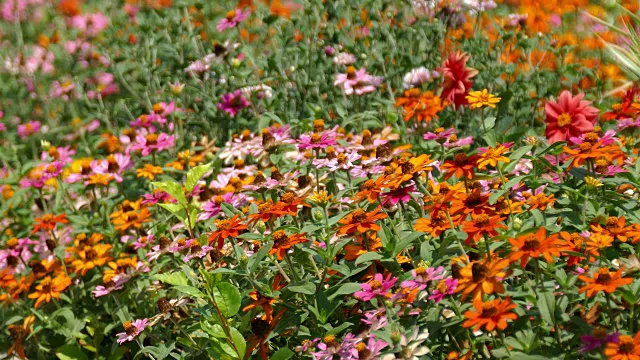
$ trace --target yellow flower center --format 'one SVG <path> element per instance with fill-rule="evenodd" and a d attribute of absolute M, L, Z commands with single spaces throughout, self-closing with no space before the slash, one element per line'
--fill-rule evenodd
<path fill-rule="evenodd" d="M 572 118 L 570 114 L 566 113 L 562 113 L 558 118 L 557 121 L 557 125 L 560 127 L 565 127 L 571 124 L 572 120 Z"/>

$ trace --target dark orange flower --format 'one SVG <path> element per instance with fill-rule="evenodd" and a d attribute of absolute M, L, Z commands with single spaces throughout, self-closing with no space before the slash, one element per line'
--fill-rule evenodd
<path fill-rule="evenodd" d="M 441 112 L 446 104 L 439 96 L 430 91 L 426 91 L 421 93 L 420 89 L 413 88 L 404 91 L 403 96 L 397 98 L 396 100 L 395 107 L 402 107 L 404 111 L 404 120 L 408 121 L 412 119 L 419 123 L 424 121 L 430 123 L 433 119 L 438 117 L 438 113 Z"/>
<path fill-rule="evenodd" d="M 467 241 L 472 239 L 477 242 L 484 236 L 493 237 L 498 235 L 497 229 L 505 229 L 508 227 L 500 223 L 505 219 L 499 215 L 491 216 L 484 214 L 479 215 L 472 215 L 472 220 L 462 222 L 463 229 L 468 235 Z"/>
<path fill-rule="evenodd" d="M 308 239 L 305 238 L 305 233 L 297 234 L 287 235 L 285 231 L 281 230 L 276 230 L 272 235 L 273 245 L 270 251 L 269 250 L 269 255 L 276 254 L 278 260 L 283 260 L 286 253 L 288 249 L 292 248 L 295 244 L 308 242 Z"/>
<path fill-rule="evenodd" d="M 61 292 L 65 290 L 72 282 L 71 278 L 63 274 L 62 274 L 52 279 L 50 276 L 45 277 L 36 287 L 36 292 L 29 294 L 28 297 L 30 299 L 37 299 L 34 306 L 35 308 L 39 308 L 42 303 L 46 301 L 48 304 L 52 298 L 60 298 Z"/>
<path fill-rule="evenodd" d="M 396 167 L 393 174 L 389 174 L 387 186 L 392 189 L 395 189 L 401 186 L 406 182 L 413 179 L 414 175 L 418 175 L 423 172 L 427 172 L 431 171 L 433 162 L 429 156 L 429 155 L 424 154 L 417 157 L 412 157 L 411 159 L 401 158 L 395 163 Z"/>
<path fill-rule="evenodd" d="M 360 256 L 368 252 L 375 252 L 382 247 L 382 244 L 376 233 L 370 232 L 364 234 L 355 238 L 354 239 L 355 244 L 351 244 L 347 245 L 343 248 L 345 253 L 344 260 L 352 261 L 356 259 Z"/>
<path fill-rule="evenodd" d="M 509 311 L 516 308 L 516 304 L 511 303 L 510 298 L 507 296 L 505 300 L 495 299 L 490 301 L 484 302 L 479 298 L 474 299 L 473 304 L 476 311 L 469 310 L 464 313 L 464 315 L 467 320 L 463 323 L 463 327 L 474 327 L 473 331 L 478 331 L 481 327 L 485 327 L 488 332 L 492 332 L 496 328 L 503 330 L 507 328 L 507 320 L 515 320 L 518 316 L 514 313 Z"/>
<path fill-rule="evenodd" d="M 151 220 L 151 213 L 146 205 L 142 204 L 142 199 L 138 199 L 137 201 L 133 201 L 125 200 L 118 206 L 118 210 L 114 212 L 110 215 L 111 220 L 117 230 L 125 231 L 131 228 L 141 229 L 142 224 Z"/>
<path fill-rule="evenodd" d="M 552 234 L 547 237 L 546 228 L 540 227 L 536 233 L 526 234 L 518 237 L 514 239 L 510 237 L 509 242 L 512 246 L 512 253 L 509 258 L 510 261 L 514 262 L 520 259 L 522 268 L 526 267 L 526 266 L 530 257 L 537 259 L 538 257 L 543 256 L 548 263 L 552 263 L 554 255 L 557 258 L 561 253 L 561 243 L 559 242 L 557 234 Z"/>
<path fill-rule="evenodd" d="M 443 232 L 451 228 L 451 225 L 447 218 L 445 211 L 439 211 L 434 213 L 432 212 L 429 218 L 421 218 L 417 219 L 414 229 L 418 231 L 429 233 L 433 237 L 438 237 Z"/>
<path fill-rule="evenodd" d="M 633 337 L 626 335 L 622 335 L 619 337 L 617 342 L 608 342 L 604 351 L 604 353 L 609 360 L 640 360 L 640 331 Z"/>
<path fill-rule="evenodd" d="M 272 318 L 273 313 L 273 309 L 272 305 L 277 302 L 277 298 L 268 297 L 262 294 L 257 290 L 255 290 L 249 293 L 249 297 L 254 300 L 254 301 L 242 309 L 243 312 L 246 312 L 252 309 L 257 307 L 261 307 L 267 320 Z M 278 273 L 274 278 L 272 286 L 272 291 L 277 291 L 283 288 L 286 284 L 281 282 L 284 280 L 282 275 Z"/>
<path fill-rule="evenodd" d="M 13 342 L 11 346 L 7 351 L 7 355 L 11 355 L 15 352 L 20 359 L 26 359 L 26 355 L 24 351 L 24 346 L 23 342 L 28 336 L 31 332 L 31 326 L 35 321 L 35 315 L 31 315 L 24 318 L 22 326 L 12 324 L 8 326 L 8 329 Z"/>
<path fill-rule="evenodd" d="M 299 197 L 293 192 L 289 191 L 284 193 L 280 198 L 280 200 L 275 204 L 271 210 L 274 213 L 283 215 L 287 214 L 291 216 L 297 216 L 300 207 L 307 207 L 311 206 L 305 202 L 305 197 Z"/>
<path fill-rule="evenodd" d="M 477 166 L 477 163 L 479 159 L 479 155 L 474 155 L 468 156 L 466 153 L 462 152 L 455 155 L 453 160 L 446 160 L 440 168 L 445 171 L 444 179 L 447 180 L 452 176 L 455 175 L 458 179 L 463 178 L 470 180 L 475 176 L 474 170 Z"/>
<path fill-rule="evenodd" d="M 583 165 L 586 161 L 590 159 L 594 160 L 604 155 L 604 152 L 600 149 L 602 142 L 593 143 L 585 141 L 575 147 L 575 149 L 565 146 L 563 148 L 564 153 L 568 154 L 567 161 L 571 161 L 568 170 L 572 169 L 574 167 L 578 167 Z"/>
<path fill-rule="evenodd" d="M 66 218 L 66 214 L 63 213 L 58 215 L 48 214 L 43 215 L 42 218 L 36 218 L 34 227 L 31 233 L 35 233 L 39 231 L 53 231 L 57 224 L 64 224 L 68 223 L 68 219 Z"/>
<path fill-rule="evenodd" d="M 569 266 L 573 266 L 579 264 L 583 258 L 588 257 L 590 262 L 595 261 L 595 256 L 599 255 L 597 249 L 590 248 L 587 244 L 587 239 L 579 234 L 575 233 L 569 233 L 565 231 L 559 232 L 559 242 L 561 249 L 562 255 L 568 255 L 567 264 Z"/>
<path fill-rule="evenodd" d="M 381 212 L 381 208 L 379 207 L 370 212 L 366 212 L 362 209 L 356 209 L 338 222 L 343 225 L 338 230 L 338 235 L 353 235 L 357 230 L 358 234 L 362 234 L 370 230 L 376 232 L 380 230 L 380 226 L 374 223 L 378 220 L 389 217 L 386 214 Z"/>
<path fill-rule="evenodd" d="M 614 293 L 618 287 L 633 283 L 633 278 L 622 278 L 623 270 L 621 269 L 615 272 L 610 272 L 608 268 L 602 267 L 593 274 L 593 279 L 584 275 L 579 276 L 580 280 L 586 283 L 586 285 L 580 288 L 578 292 L 586 292 L 587 297 L 591 297 L 599 292 L 604 291 L 608 293 Z"/>
<path fill-rule="evenodd" d="M 629 229 L 625 226 L 626 220 L 624 216 L 622 216 L 619 218 L 613 216 L 609 216 L 607 221 L 604 225 L 596 224 L 592 224 L 591 228 L 593 232 L 605 234 L 610 236 L 620 241 L 625 242 L 629 239 Z"/>
<path fill-rule="evenodd" d="M 286 313 L 286 309 L 282 308 L 276 315 L 269 318 L 265 315 L 259 318 L 255 318 L 250 321 L 251 330 L 254 335 L 247 339 L 247 345 L 246 354 L 251 354 L 258 347 L 258 353 L 262 360 L 269 360 L 268 354 L 269 348 L 267 341 L 269 336 L 278 324 L 281 317 Z"/>
<path fill-rule="evenodd" d="M 222 248 L 224 240 L 229 237 L 237 237 L 243 230 L 248 229 L 246 225 L 242 224 L 239 218 L 239 215 L 234 215 L 231 219 L 215 220 L 216 230 L 211 233 L 208 239 L 210 245 L 217 240 L 217 247 Z"/>
<path fill-rule="evenodd" d="M 374 203 L 377 201 L 380 194 L 383 188 L 387 182 L 387 178 L 384 176 L 380 176 L 375 180 L 370 179 L 363 182 L 360 186 L 360 192 L 356 193 L 354 198 L 357 202 L 365 199 L 370 203 Z"/>
<path fill-rule="evenodd" d="M 481 299 L 485 294 L 500 293 L 505 293 L 505 288 L 501 281 L 506 275 L 505 268 L 510 264 L 508 259 L 496 260 L 473 261 L 460 270 L 460 278 L 455 292 L 462 292 L 462 300 L 466 299 L 470 294 L 475 299 Z"/>
<path fill-rule="evenodd" d="M 493 213 L 494 207 L 489 204 L 489 195 L 481 193 L 480 189 L 476 188 L 470 193 L 460 193 L 452 203 L 450 211 L 451 214 L 461 214 L 465 216 L 472 213 L 477 215 L 482 214 Z"/>

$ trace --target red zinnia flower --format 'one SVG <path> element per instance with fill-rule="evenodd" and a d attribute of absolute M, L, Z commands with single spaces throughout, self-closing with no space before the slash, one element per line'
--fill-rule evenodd
<path fill-rule="evenodd" d="M 466 98 L 473 84 L 472 78 L 477 75 L 478 71 L 477 70 L 466 66 L 466 62 L 469 60 L 470 56 L 463 52 L 459 51 L 457 52 L 451 53 L 440 69 L 444 77 L 444 82 L 443 87 L 442 98 L 455 105 L 456 107 L 469 104 Z"/>
<path fill-rule="evenodd" d="M 49 214 L 42 215 L 42 218 L 36 218 L 35 221 L 34 227 L 32 231 L 34 234 L 39 231 L 53 231 L 58 223 L 63 224 L 69 223 L 65 213 L 57 215 Z"/>
<path fill-rule="evenodd" d="M 564 90 L 559 97 L 558 102 L 548 101 L 545 106 L 547 127 L 546 130 L 546 136 L 550 143 L 561 141 L 567 141 L 571 144 L 570 138 L 579 136 L 592 130 L 597 120 L 598 113 L 598 109 L 592 106 L 590 101 L 582 100 L 585 94 L 579 94 L 573 97 L 569 91 Z"/>

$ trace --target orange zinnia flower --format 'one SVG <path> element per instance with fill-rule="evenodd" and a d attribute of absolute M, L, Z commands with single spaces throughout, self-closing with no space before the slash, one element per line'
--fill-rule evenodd
<path fill-rule="evenodd" d="M 548 196 L 543 193 L 542 192 L 536 195 L 531 195 L 530 192 L 526 192 L 522 194 L 526 200 L 526 204 L 529 205 L 529 210 L 536 209 L 543 211 L 549 206 L 554 205 L 555 201 L 554 195 L 552 194 Z"/>
<path fill-rule="evenodd" d="M 370 203 L 374 203 L 377 201 L 382 189 L 386 184 L 388 180 L 386 176 L 380 176 L 375 180 L 369 179 L 360 185 L 360 192 L 356 193 L 354 198 L 357 202 L 365 199 Z"/>
<path fill-rule="evenodd" d="M 354 239 L 355 244 L 350 244 L 345 246 L 344 249 L 345 254 L 344 258 L 348 261 L 352 261 L 356 259 L 360 256 L 368 252 L 375 252 L 382 247 L 382 243 L 375 233 L 370 232 L 363 236 L 359 236 Z"/>
<path fill-rule="evenodd" d="M 417 123 L 424 121 L 429 122 L 438 117 L 438 113 L 441 112 L 446 104 L 439 96 L 430 91 L 420 92 L 421 89 L 413 88 L 405 91 L 404 92 L 403 96 L 396 99 L 395 107 L 402 107 L 404 111 L 404 120 L 409 121 L 414 117 Z"/>
<path fill-rule="evenodd" d="M 626 220 L 624 216 L 618 218 L 613 216 L 609 216 L 607 221 L 604 225 L 596 224 L 592 224 L 591 228 L 593 232 L 605 234 L 610 236 L 623 242 L 627 241 L 629 237 L 628 231 L 630 230 L 625 227 Z"/>
<path fill-rule="evenodd" d="M 146 205 L 142 204 L 142 199 L 139 200 L 135 201 L 124 200 L 119 206 L 117 211 L 116 211 L 110 215 L 112 222 L 117 230 L 125 231 L 131 228 L 141 229 L 143 223 L 150 221 L 152 215 Z"/>
<path fill-rule="evenodd" d="M 578 166 L 582 166 L 587 160 L 592 159 L 594 160 L 604 155 L 600 148 L 603 142 L 592 143 L 587 141 L 585 141 L 580 144 L 574 149 L 564 146 L 563 149 L 564 153 L 569 155 L 566 160 L 571 162 L 567 170 L 570 170 L 574 167 Z"/>
<path fill-rule="evenodd" d="M 467 232 L 468 236 L 467 241 L 472 239 L 477 242 L 485 235 L 492 237 L 499 235 L 496 229 L 505 229 L 508 227 L 500 223 L 504 218 L 500 216 L 490 216 L 485 214 L 481 214 L 476 216 L 472 215 L 472 221 L 463 221 L 463 231 Z"/>
<path fill-rule="evenodd" d="M 502 271 L 509 265 L 509 259 L 495 260 L 491 260 L 487 259 L 482 261 L 473 261 L 460 270 L 460 277 L 456 292 L 462 292 L 462 300 L 466 299 L 470 294 L 475 299 L 482 299 L 484 294 L 501 293 L 505 293 L 505 288 L 498 278 L 502 279 L 506 276 L 506 272 Z"/>
<path fill-rule="evenodd" d="M 598 251 L 588 246 L 587 239 L 576 233 L 569 233 L 565 231 L 559 232 L 559 241 L 561 248 L 562 255 L 569 255 L 566 265 L 571 266 L 579 264 L 582 258 L 589 257 L 589 261 L 595 261 L 594 257 L 599 255 Z"/>
<path fill-rule="evenodd" d="M 272 234 L 273 246 L 269 252 L 269 256 L 270 255 L 276 254 L 278 260 L 283 260 L 286 253 L 288 249 L 292 248 L 295 244 L 308 242 L 308 239 L 305 238 L 305 233 L 297 234 L 287 235 L 285 231 L 281 230 L 277 230 Z"/>
<path fill-rule="evenodd" d="M 137 177 L 143 177 L 148 179 L 152 181 L 155 179 L 155 175 L 158 175 L 163 173 L 163 171 L 161 167 L 155 166 L 151 164 L 147 163 L 141 169 L 137 169 L 136 172 Z"/>
<path fill-rule="evenodd" d="M 271 211 L 284 215 L 287 214 L 294 217 L 298 215 L 298 207 L 309 207 L 310 205 L 306 204 L 303 197 L 299 197 L 293 192 L 289 191 L 284 193 L 280 198 L 280 200 L 273 207 Z"/>
<path fill-rule="evenodd" d="M 453 160 L 446 160 L 440 168 L 445 171 L 444 179 L 447 180 L 454 175 L 458 178 L 473 179 L 475 174 L 473 169 L 477 167 L 477 163 L 479 159 L 479 156 L 474 154 L 475 155 L 468 156 L 466 153 L 462 152 L 455 155 Z"/>
<path fill-rule="evenodd" d="M 28 336 L 31 332 L 31 326 L 35 321 L 35 315 L 31 315 L 24 318 L 22 326 L 10 324 L 8 328 L 10 335 L 13 340 L 13 344 L 11 346 L 7 351 L 7 355 L 11 355 L 15 352 L 21 359 L 26 359 L 26 355 L 24 351 L 24 346 L 23 342 Z"/>
<path fill-rule="evenodd" d="M 396 163 L 397 167 L 395 168 L 394 173 L 389 176 L 387 186 L 392 189 L 396 189 L 406 182 L 413 179 L 414 175 L 418 175 L 422 172 L 428 172 L 432 170 L 433 161 L 431 160 L 429 155 L 424 154 L 417 157 L 412 157 L 411 159 L 401 158 Z"/>
<path fill-rule="evenodd" d="M 97 244 L 92 246 L 87 246 L 76 253 L 79 259 L 73 260 L 71 264 L 74 268 L 74 272 L 82 276 L 86 275 L 87 272 L 96 267 L 104 265 L 113 258 L 108 254 L 112 247 L 112 244 Z"/>
<path fill-rule="evenodd" d="M 357 231 L 360 235 L 370 230 L 376 232 L 380 230 L 380 226 L 374 223 L 375 221 L 389 217 L 385 213 L 381 213 L 381 208 L 379 207 L 370 212 L 366 212 L 362 209 L 356 209 L 338 222 L 343 225 L 338 230 L 338 235 L 352 235 Z"/>
<path fill-rule="evenodd" d="M 52 298 L 60 298 L 61 292 L 65 290 L 72 282 L 71 278 L 63 274 L 62 274 L 52 279 L 50 276 L 45 277 L 36 287 L 36 292 L 29 294 L 28 297 L 30 299 L 37 299 L 34 307 L 39 308 L 42 303 L 46 301 L 48 304 Z"/>
<path fill-rule="evenodd" d="M 215 220 L 216 230 L 211 233 L 208 239 L 210 245 L 211 244 L 216 241 L 218 248 L 222 248 L 224 240 L 229 237 L 237 237 L 243 230 L 248 229 L 246 225 L 242 224 L 239 218 L 239 215 L 234 215 L 231 219 Z"/>
<path fill-rule="evenodd" d="M 433 237 L 438 237 L 443 232 L 451 228 L 451 225 L 448 220 L 445 211 L 439 211 L 434 213 L 432 212 L 429 218 L 421 218 L 417 219 L 414 229 L 418 231 L 429 233 Z"/>
<path fill-rule="evenodd" d="M 530 257 L 537 259 L 539 256 L 543 256 L 548 263 L 552 262 L 554 256 L 560 256 L 561 252 L 561 243 L 559 242 L 557 234 L 553 234 L 547 237 L 546 228 L 540 227 L 536 233 L 526 234 L 518 237 L 514 239 L 510 237 L 509 242 L 513 247 L 512 252 L 509 258 L 513 263 L 519 259 L 521 260 L 521 266 L 524 268 L 527 264 Z"/>
<path fill-rule="evenodd" d="M 500 145 L 495 148 L 486 148 L 484 152 L 479 155 L 478 165 L 478 169 L 483 170 L 489 165 L 495 168 L 499 162 L 509 163 L 510 159 L 502 155 L 510 149 L 502 145 Z"/>
<path fill-rule="evenodd" d="M 495 299 L 490 301 L 484 302 L 479 298 L 474 299 L 473 304 L 476 311 L 469 310 L 464 313 L 464 315 L 467 320 L 463 323 L 463 327 L 474 327 L 473 331 L 478 331 L 482 326 L 489 332 L 493 331 L 496 328 L 503 330 L 507 328 L 507 320 L 515 320 L 518 316 L 509 310 L 516 308 L 516 304 L 511 303 L 510 298 L 507 296 L 505 300 Z"/>
<path fill-rule="evenodd" d="M 629 284 L 633 282 L 632 278 L 622 278 L 623 269 L 611 273 L 607 267 L 602 267 L 594 273 L 593 278 L 582 275 L 578 276 L 580 280 L 586 283 L 586 285 L 580 288 L 578 292 L 586 292 L 587 297 L 591 297 L 599 292 L 604 291 L 608 293 L 613 293 L 619 287 Z"/>
<path fill-rule="evenodd" d="M 36 218 L 34 227 L 32 231 L 33 235 L 34 234 L 39 231 L 53 231 L 57 224 L 64 224 L 68 223 L 68 219 L 66 218 L 66 214 L 63 213 L 58 215 L 48 214 L 43 215 L 42 218 Z"/>
<path fill-rule="evenodd" d="M 476 188 L 470 193 L 460 193 L 452 203 L 450 212 L 453 214 L 461 214 L 465 216 L 472 213 L 477 215 L 481 214 L 492 213 L 495 207 L 489 204 L 489 195 L 481 193 L 480 189 Z"/>
<path fill-rule="evenodd" d="M 608 358 L 610 360 L 640 360 L 640 332 L 638 332 L 633 338 L 628 335 L 621 335 L 617 342 L 608 342 L 604 351 L 604 353 Z"/>

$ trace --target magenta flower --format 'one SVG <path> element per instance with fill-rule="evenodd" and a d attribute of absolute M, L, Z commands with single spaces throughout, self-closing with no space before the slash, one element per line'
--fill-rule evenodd
<path fill-rule="evenodd" d="M 363 156 L 354 151 L 349 153 L 340 153 L 334 158 L 330 160 L 325 164 L 332 172 L 340 169 L 345 170 L 349 170 L 355 166 L 354 163 Z"/>
<path fill-rule="evenodd" d="M 377 296 L 385 296 L 389 290 L 393 287 L 397 280 L 398 279 L 389 274 L 385 280 L 382 274 L 378 273 L 374 275 L 374 279 L 370 280 L 369 282 L 360 284 L 362 291 L 355 292 L 354 295 L 357 298 L 363 301 L 369 301 Z"/>
<path fill-rule="evenodd" d="M 216 28 L 220 33 L 228 29 L 235 28 L 239 23 L 243 21 L 249 16 L 251 12 L 249 10 L 245 11 L 239 9 L 228 11 L 225 18 L 221 19 L 217 25 L 216 24 Z"/>
<path fill-rule="evenodd" d="M 135 320 L 132 324 L 131 322 L 127 322 L 124 324 L 125 332 L 116 334 L 117 338 L 118 337 L 117 341 L 120 345 L 125 342 L 131 341 L 136 338 L 139 334 L 143 332 L 146 327 L 148 323 L 148 319 L 146 317 L 145 319 L 141 319 Z"/>
<path fill-rule="evenodd" d="M 607 335 L 606 329 L 602 328 L 597 328 L 593 330 L 593 335 L 585 335 L 581 336 L 582 345 L 579 350 L 582 354 L 600 348 L 605 344 L 609 342 L 617 343 L 619 339 L 619 333 L 615 332 Z"/>
<path fill-rule="evenodd" d="M 450 295 L 454 293 L 458 283 L 458 280 L 451 277 L 444 280 L 441 280 L 430 296 L 428 298 L 429 300 L 433 300 L 437 303 L 443 300 L 446 295 Z"/>
<path fill-rule="evenodd" d="M 442 280 L 444 273 L 444 267 L 440 266 L 436 268 L 430 267 L 426 269 L 422 267 L 415 269 L 411 272 L 413 279 L 404 281 L 401 283 L 401 287 L 410 289 L 411 290 L 415 289 L 424 290 L 427 286 L 428 282 L 433 281 Z"/>
<path fill-rule="evenodd" d="M 376 331 L 381 329 L 388 325 L 388 321 L 385 315 L 385 309 L 384 308 L 380 309 L 372 310 L 364 313 L 365 318 L 361 320 L 365 324 L 369 325 L 369 331 Z"/>
<path fill-rule="evenodd" d="M 438 131 L 438 129 L 437 128 L 435 132 L 427 132 L 427 133 L 423 135 L 423 139 L 426 140 L 434 140 L 438 142 L 444 142 L 448 140 L 450 136 L 456 133 L 456 129 L 450 128 L 446 130 L 440 129 L 442 131 Z"/>
<path fill-rule="evenodd" d="M 311 149 L 323 149 L 329 146 L 337 144 L 336 137 L 336 133 L 332 131 L 328 131 L 320 134 L 316 133 L 301 135 L 298 141 L 298 147 L 300 151 Z"/>
<path fill-rule="evenodd" d="M 175 146 L 175 139 L 173 135 L 169 135 L 165 133 L 160 133 L 159 135 L 155 133 L 150 133 L 146 135 L 142 134 L 138 134 L 135 139 L 135 141 L 128 150 L 131 151 L 141 151 L 142 156 L 147 156 L 154 152 L 166 150 L 171 148 Z"/>
<path fill-rule="evenodd" d="M 388 346 L 388 343 L 382 340 L 376 339 L 373 335 L 367 339 L 365 350 L 359 350 L 354 346 L 351 350 L 352 359 L 365 360 L 370 360 L 379 359 L 380 353 L 384 348 Z"/>
<path fill-rule="evenodd" d="M 42 124 L 38 121 L 30 121 L 26 123 L 18 125 L 17 129 L 17 133 L 19 137 L 24 139 L 25 138 L 40 131 L 41 125 Z"/>
<path fill-rule="evenodd" d="M 122 176 L 127 169 L 131 168 L 134 164 L 130 155 L 116 153 L 108 156 L 106 160 L 95 160 L 91 162 L 91 168 L 95 174 L 107 174 L 112 175 L 117 182 L 122 182 L 123 180 Z"/>
<path fill-rule="evenodd" d="M 54 178 L 58 176 L 63 172 L 65 165 L 65 163 L 61 161 L 57 160 L 55 161 L 54 161 L 49 164 L 44 164 L 43 169 L 42 178 L 40 180 L 45 181 L 49 179 Z"/>
<path fill-rule="evenodd" d="M 0 123 L 0 132 L 8 131 L 7 130 L 7 128 L 5 124 L 4 123 Z"/>
<path fill-rule="evenodd" d="M 445 147 L 450 148 L 460 147 L 472 144 L 474 139 L 473 136 L 469 136 L 455 141 L 451 141 L 449 138 L 444 144 Z"/>
<path fill-rule="evenodd" d="M 412 199 L 411 194 L 413 193 L 420 194 L 416 192 L 416 186 L 413 184 L 407 186 L 391 190 L 392 191 L 386 192 L 381 194 L 382 201 L 382 205 L 385 206 L 390 203 L 391 205 L 395 205 L 400 202 L 405 203 L 409 202 Z"/>
<path fill-rule="evenodd" d="M 221 102 L 217 105 L 219 109 L 223 110 L 231 116 L 234 116 L 242 109 L 250 106 L 250 102 L 246 98 L 242 96 L 241 90 L 237 90 L 231 93 L 228 93 L 222 96 Z"/>

